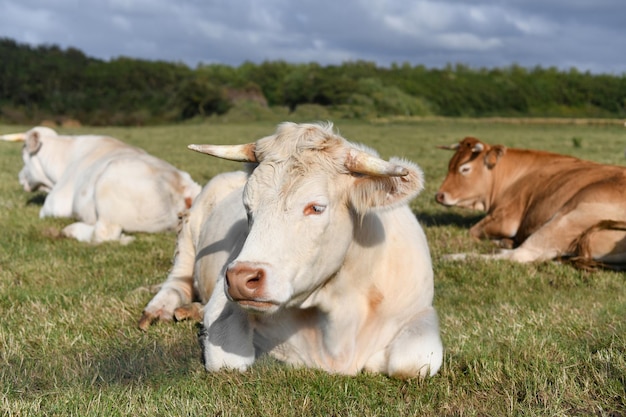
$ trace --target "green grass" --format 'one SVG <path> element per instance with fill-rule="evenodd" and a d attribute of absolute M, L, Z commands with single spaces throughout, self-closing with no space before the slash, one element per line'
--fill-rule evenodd
<path fill-rule="evenodd" d="M 386 158 L 395 154 L 417 162 L 426 173 L 427 189 L 411 203 L 429 238 L 436 277 L 436 306 L 440 314 L 442 337 L 446 348 L 443 368 L 431 379 L 400 381 L 380 375 L 337 376 L 310 369 L 294 369 L 266 358 L 244 374 L 229 372 L 209 374 L 202 367 L 194 323 L 160 324 L 143 333 L 135 325 L 151 295 L 146 288 L 165 279 L 174 251 L 175 233 L 142 234 L 128 247 L 115 244 L 87 245 L 57 237 L 57 232 L 71 220 L 37 218 L 43 196 L 24 193 L 16 180 L 21 163 L 20 144 L 0 143 L 0 409 L 2 416 L 191 416 L 200 415 L 245 416 L 302 415 L 325 416 L 500 416 L 625 416 L 626 410 L 626 279 L 624 273 L 579 271 L 556 262 L 525 265 L 475 260 L 459 263 L 441 261 L 442 254 L 464 251 L 490 251 L 489 244 L 471 242 L 466 230 L 481 214 L 436 206 L 433 197 L 446 172 L 450 152 L 435 149 L 435 145 L 453 143 L 470 134 L 492 143 L 555 151 L 607 163 L 624 164 L 625 129 L 618 125 L 491 124 L 475 120 L 427 120 L 419 122 L 336 122 L 336 126 L 346 138 L 372 146 Z M 236 169 L 238 165 L 185 150 L 188 143 L 237 143 L 253 140 L 273 132 L 275 124 L 258 122 L 253 124 L 204 124 L 139 128 L 83 128 L 65 132 L 107 133 L 141 147 L 187 171 L 201 184 L 219 172 Z M 18 131 L 24 127 L 0 126 L 0 133 Z"/>

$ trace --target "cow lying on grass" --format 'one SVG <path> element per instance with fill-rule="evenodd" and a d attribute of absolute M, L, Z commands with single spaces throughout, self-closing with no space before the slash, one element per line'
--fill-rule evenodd
<path fill-rule="evenodd" d="M 236 172 L 219 175 L 210 181 L 195 201 L 179 235 L 174 266 L 160 290 L 145 308 L 138 327 L 145 329 L 154 321 L 185 317 L 195 309 L 185 307 L 196 298 L 203 304 L 203 329 L 201 336 L 205 365 L 209 372 L 225 368 L 246 370 L 262 352 L 291 364 L 324 369 L 329 372 L 352 374 L 365 370 L 401 377 L 434 375 L 441 366 L 443 353 L 436 311 L 433 307 L 433 273 L 426 238 L 407 202 L 418 194 L 423 186 L 423 176 L 419 168 L 410 162 L 394 159 L 389 162 L 379 159 L 372 151 L 351 144 L 333 132 L 331 125 L 283 123 L 275 134 L 246 145 L 234 146 L 193 145 L 192 149 L 218 157 L 251 163 L 251 173 Z"/>
<path fill-rule="evenodd" d="M 126 244 L 133 239 L 121 232 L 156 232 L 177 228 L 180 213 L 187 209 L 201 188 L 188 174 L 138 148 L 126 144 L 116 139 L 102 136 L 63 136 L 46 127 L 36 127 L 24 133 L 4 135 L 0 139 L 25 142 L 22 153 L 24 166 L 19 175 L 19 181 L 27 192 L 40 190 L 48 192 L 39 217 L 74 217 L 80 221 L 63 228 L 63 234 L 81 241 L 98 243 L 105 241 L 118 240 Z"/>
<path fill-rule="evenodd" d="M 472 237 L 496 240 L 506 249 L 497 254 L 481 256 L 490 259 L 506 259 L 522 262 L 541 261 L 570 256 L 579 266 L 591 266 L 601 264 L 609 268 L 620 269 L 626 267 L 626 167 L 604 165 L 567 156 L 540 151 L 507 148 L 501 145 L 491 146 L 469 136 L 458 144 L 444 148 L 456 151 L 449 163 L 448 173 L 436 195 L 436 202 L 446 206 L 455 206 L 487 211 L 487 216 L 469 230 Z M 465 253 L 449 256 L 454 259 L 464 259 Z"/>

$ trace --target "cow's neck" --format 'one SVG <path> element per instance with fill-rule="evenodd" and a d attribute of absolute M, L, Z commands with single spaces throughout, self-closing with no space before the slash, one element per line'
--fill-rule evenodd
<path fill-rule="evenodd" d="M 394 226 L 408 224 L 403 221 L 389 221 L 391 217 L 400 216 L 404 220 L 405 215 L 414 221 L 413 214 L 406 207 L 377 213 L 369 213 L 362 218 L 355 217 L 354 241 L 346 253 L 341 270 L 319 290 L 321 296 L 315 299 L 323 303 L 315 305 L 320 311 L 319 319 L 324 321 L 324 332 L 320 341 L 325 348 L 326 361 L 338 367 L 342 363 L 349 368 L 357 363 L 361 363 L 382 345 L 386 345 L 395 333 L 397 324 L 403 315 L 410 315 L 411 307 L 402 308 L 402 297 L 391 296 L 386 292 L 392 287 L 400 287 L 396 280 L 404 281 L 408 277 L 400 276 L 399 271 L 382 265 L 381 258 L 393 258 L 392 253 L 403 253 L 394 239 L 394 234 L 400 233 Z M 420 300 L 413 299 L 408 302 L 413 305 L 420 304 Z M 399 305 L 402 312 L 395 311 Z M 403 263 L 398 261 L 394 267 Z"/>
<path fill-rule="evenodd" d="M 42 161 L 42 166 L 47 177 L 51 180 L 53 184 L 56 184 L 64 173 L 67 167 L 67 162 L 70 158 L 71 150 L 71 146 L 74 142 L 74 138 L 61 137 L 49 138 L 48 142 L 43 146 L 50 147 L 47 151 L 41 153 L 40 157 Z"/>
<path fill-rule="evenodd" d="M 351 374 L 362 368 L 372 355 L 383 350 L 397 333 L 399 324 L 410 318 L 423 305 L 432 302 L 432 292 L 427 290 L 420 294 L 424 299 L 418 299 L 409 291 L 399 294 L 404 285 L 411 285 L 417 277 L 406 275 L 402 264 L 416 262 L 425 267 L 430 267 L 424 260 L 419 258 L 419 250 L 412 246 L 407 249 L 404 239 L 395 239 L 399 233 L 416 233 L 420 230 L 413 214 L 407 206 L 354 218 L 355 225 L 353 242 L 347 251 L 341 268 L 297 308 L 291 309 L 288 314 L 258 319 L 256 327 L 259 337 L 255 342 L 267 348 L 274 357 L 296 363 L 313 364 L 329 371 Z M 408 260 L 397 256 L 408 251 L 417 257 Z M 274 333 L 278 327 L 278 334 L 284 334 L 286 329 L 292 329 L 287 340 Z M 397 260 L 391 264 L 381 262 L 381 258 Z M 409 264 L 408 270 L 416 269 Z M 301 357 L 301 362 L 292 358 Z"/>
<path fill-rule="evenodd" d="M 489 211 L 505 194 L 515 189 L 517 198 L 523 199 L 529 197 L 522 192 L 524 188 L 528 190 L 540 185 L 538 182 L 540 173 L 544 171 L 546 166 L 552 165 L 560 161 L 570 160 L 574 160 L 575 158 L 568 156 L 559 155 L 546 152 L 515 149 L 509 148 L 507 151 L 496 164 L 492 170 L 493 182 L 492 192 L 485 204 L 485 211 Z M 524 187 L 520 187 L 521 181 L 524 181 Z"/>

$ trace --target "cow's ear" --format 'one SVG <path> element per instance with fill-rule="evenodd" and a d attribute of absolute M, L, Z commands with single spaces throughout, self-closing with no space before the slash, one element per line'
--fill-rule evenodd
<path fill-rule="evenodd" d="M 352 206 L 357 212 L 362 214 L 372 209 L 379 208 L 393 207 L 407 202 L 416 196 L 423 190 L 424 184 L 424 178 L 423 173 L 419 167 L 411 162 L 392 158 L 391 162 L 406 169 L 409 172 L 403 176 L 383 176 L 363 175 L 353 174 L 354 180 L 350 190 L 350 201 Z"/>
<path fill-rule="evenodd" d="M 495 145 L 490 148 L 485 155 L 485 164 L 488 169 L 492 169 L 503 155 L 506 153 L 506 147 L 502 145 Z"/>
<path fill-rule="evenodd" d="M 28 152 L 28 153 L 32 155 L 39 151 L 42 145 L 39 133 L 35 131 L 27 135 L 27 137 L 25 141 L 25 148 Z"/>

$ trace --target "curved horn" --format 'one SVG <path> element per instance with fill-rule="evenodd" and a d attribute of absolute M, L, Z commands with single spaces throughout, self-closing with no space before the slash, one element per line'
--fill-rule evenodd
<path fill-rule="evenodd" d="M 255 148 L 255 143 L 247 143 L 249 144 L 237 145 L 215 145 L 205 144 L 201 145 L 195 144 L 188 145 L 188 148 L 195 151 L 224 159 L 241 162 L 258 162 L 254 152 Z"/>
<path fill-rule="evenodd" d="M 21 142 L 25 141 L 25 133 L 16 133 L 12 134 L 0 135 L 0 140 L 8 141 L 13 142 Z"/>
<path fill-rule="evenodd" d="M 355 149 L 351 149 L 348 153 L 344 165 L 349 171 L 366 175 L 375 176 L 405 176 L 409 174 L 409 171 L 403 167 L 381 159 L 365 152 L 359 151 Z"/>
<path fill-rule="evenodd" d="M 436 146 L 438 149 L 451 150 L 457 151 L 460 146 L 460 145 L 458 142 L 457 144 L 449 145 L 440 145 Z"/>
<path fill-rule="evenodd" d="M 476 143 L 472 149 L 472 152 L 475 153 L 479 153 L 483 151 L 484 149 L 484 145 L 481 143 Z"/>

